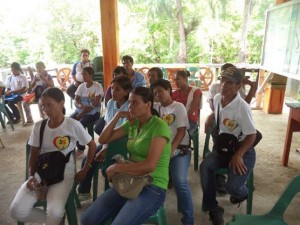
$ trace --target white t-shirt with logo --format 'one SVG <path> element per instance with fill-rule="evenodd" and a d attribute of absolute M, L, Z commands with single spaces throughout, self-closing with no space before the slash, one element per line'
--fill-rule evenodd
<path fill-rule="evenodd" d="M 174 137 L 176 136 L 177 130 L 178 128 L 183 127 L 189 128 L 189 124 L 186 107 L 181 103 L 174 101 L 173 102 L 173 103 L 166 107 L 164 107 L 159 103 L 154 104 L 154 107 L 160 115 L 161 118 L 167 123 L 170 128 L 171 132 L 171 140 L 173 141 Z M 187 129 L 185 135 L 180 144 L 183 145 L 189 145 L 189 135 L 187 131 Z"/>
<path fill-rule="evenodd" d="M 217 121 L 218 106 L 220 106 L 219 111 L 219 123 L 220 133 L 227 133 L 235 135 L 239 141 L 245 140 L 243 139 L 248 135 L 256 133 L 256 129 L 255 127 L 251 109 L 248 103 L 244 101 L 241 97 L 239 93 L 237 93 L 236 97 L 227 105 L 223 108 L 221 104 L 222 95 L 218 94 L 215 96 L 213 101 L 215 110 L 215 120 Z"/>
<path fill-rule="evenodd" d="M 22 89 L 24 87 L 26 87 L 26 90 L 29 86 L 29 84 L 27 78 L 23 75 L 21 74 L 17 76 L 13 75 L 8 76 L 6 80 L 6 85 L 7 89 L 9 89 L 13 91 L 16 91 Z M 25 91 L 23 95 L 22 93 L 22 96 L 25 95 Z"/>
<path fill-rule="evenodd" d="M 47 122 L 44 131 L 40 155 L 41 154 L 54 151 L 61 151 L 65 156 L 70 152 L 75 149 L 77 140 L 82 146 L 87 144 L 93 139 L 84 128 L 80 122 L 69 117 L 65 117 L 63 123 L 59 127 L 55 128 L 50 128 L 48 125 L 49 119 Z M 31 146 L 36 147 L 40 147 L 40 129 L 42 121 L 38 121 L 40 122 L 35 123 L 30 136 L 28 143 Z M 66 169 L 70 172 L 74 172 L 75 164 L 72 156 L 69 161 L 66 165 Z"/>
<path fill-rule="evenodd" d="M 87 87 L 86 85 L 88 84 L 84 83 L 83 83 L 79 85 L 75 93 L 76 96 L 80 96 L 81 102 L 81 104 L 88 106 L 89 105 L 94 101 L 95 97 L 100 95 L 103 96 L 103 88 L 101 84 L 95 81 L 93 81 L 93 83 L 91 87 Z M 88 115 L 92 115 L 100 111 L 101 104 L 99 103 L 100 104 L 88 113 Z M 82 110 L 78 108 L 76 108 L 76 112 L 80 113 Z M 101 98 L 100 101 L 101 103 Z"/>

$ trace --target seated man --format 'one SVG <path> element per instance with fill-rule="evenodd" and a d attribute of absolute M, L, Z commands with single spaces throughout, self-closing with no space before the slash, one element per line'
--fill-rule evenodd
<path fill-rule="evenodd" d="M 93 67 L 93 66 L 89 58 L 90 56 L 90 52 L 86 49 L 82 49 L 80 52 L 81 60 L 73 65 L 72 72 L 72 74 L 71 72 L 73 82 L 67 89 L 67 93 L 73 100 L 75 97 L 75 93 L 79 85 L 83 83 L 84 82 L 82 73 L 82 69 L 86 67 Z"/>
<path fill-rule="evenodd" d="M 200 172 L 201 184 L 203 191 L 203 211 L 209 211 L 209 215 L 213 225 L 223 225 L 224 221 L 223 217 L 224 209 L 218 205 L 216 198 L 215 173 L 221 168 L 229 168 L 228 179 L 226 186 L 227 190 L 231 196 L 230 200 L 234 205 L 243 201 L 248 198 L 248 189 L 245 183 L 255 164 L 255 151 L 253 145 L 256 138 L 256 131 L 250 107 L 241 97 L 238 92 L 241 87 L 243 76 L 240 70 L 235 67 L 230 67 L 221 72 L 221 92 L 215 96 L 213 101 L 215 110 L 207 119 L 205 125 L 205 129 L 212 128 L 213 120 L 215 120 L 217 125 L 216 139 L 217 141 L 221 134 L 226 134 L 232 138 L 237 139 L 238 143 L 233 151 L 224 152 L 224 147 L 217 145 L 214 141 L 214 150 L 202 162 L 200 166 Z"/>
<path fill-rule="evenodd" d="M 243 79 L 242 84 L 245 85 L 249 85 L 250 87 L 249 92 L 248 90 L 247 96 L 245 92 L 245 91 L 242 86 L 239 90 L 239 93 L 242 98 L 249 104 L 251 103 L 255 85 L 254 83 L 247 79 Z M 220 93 L 221 84 L 219 82 L 211 85 L 207 96 L 207 101 L 209 105 L 213 112 L 214 111 L 213 100 L 215 95 L 219 93 Z M 227 194 L 226 187 L 225 189 L 226 181 L 226 175 L 216 174 L 217 193 L 221 195 Z M 230 67 L 235 67 L 233 64 L 229 63 L 224 63 L 221 68 L 221 72 Z"/>
<path fill-rule="evenodd" d="M 145 77 L 140 73 L 136 71 L 133 69 L 133 65 L 134 61 L 132 57 L 128 55 L 126 55 L 122 57 L 122 63 L 125 68 L 126 68 L 128 75 L 128 76 L 131 80 L 133 88 L 144 86 L 145 88 L 147 84 L 146 81 Z"/>
<path fill-rule="evenodd" d="M 7 89 L 5 94 L 8 99 L 6 101 L 9 107 L 12 111 L 12 113 L 8 111 L 11 121 L 15 124 L 19 123 L 21 118 L 20 113 L 18 109 L 15 104 L 23 100 L 23 95 L 25 95 L 25 93 L 29 86 L 28 82 L 26 77 L 22 74 L 23 72 L 19 63 L 15 62 L 14 61 L 11 65 L 11 67 L 12 75 L 8 76 L 6 80 L 6 85 Z"/>

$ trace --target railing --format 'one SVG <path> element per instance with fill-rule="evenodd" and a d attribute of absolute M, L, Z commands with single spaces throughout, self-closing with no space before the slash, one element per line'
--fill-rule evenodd
<path fill-rule="evenodd" d="M 207 64 L 203 65 L 195 64 L 134 64 L 135 69 L 144 75 L 149 84 L 149 79 L 147 75 L 149 69 L 153 67 L 158 67 L 162 69 L 165 79 L 167 79 L 171 82 L 172 88 L 176 89 L 175 80 L 174 81 L 176 71 L 185 69 L 189 71 L 191 75 L 189 79 L 189 83 L 190 85 L 199 87 L 202 91 L 207 91 L 212 82 L 216 80 L 219 74 L 220 69 L 223 64 Z M 245 74 L 248 77 L 256 83 L 258 78 L 259 69 L 260 65 L 242 64 L 236 64 L 237 67 L 241 69 Z"/>

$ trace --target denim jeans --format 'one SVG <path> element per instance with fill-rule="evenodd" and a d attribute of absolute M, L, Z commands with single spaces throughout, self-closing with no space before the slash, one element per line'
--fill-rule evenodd
<path fill-rule="evenodd" d="M 94 170 L 98 167 L 99 163 L 100 162 L 97 162 L 93 161 L 91 168 L 90 167 L 84 179 L 79 183 L 78 190 L 79 193 L 84 194 L 90 193 L 91 187 L 91 183 L 93 178 L 94 172 Z M 86 162 L 87 157 L 84 157 L 84 158 L 81 163 L 81 168 L 83 168 Z M 96 154 L 102 149 L 102 145 L 97 145 L 96 150 Z"/>
<path fill-rule="evenodd" d="M 84 126 L 82 127 L 86 128 L 88 124 L 94 122 L 98 120 L 100 115 L 100 112 L 97 112 L 97 113 L 90 115 L 85 115 L 78 121 Z M 78 150 L 83 151 L 85 150 L 85 146 L 79 144 L 79 142 L 77 142 L 77 146 Z M 76 119 L 76 117 L 78 114 L 79 113 L 75 112 L 70 115 L 70 118 Z"/>
<path fill-rule="evenodd" d="M 181 221 L 183 225 L 194 225 L 193 209 L 192 194 L 187 180 L 189 167 L 190 165 L 191 157 L 191 153 L 190 151 L 185 155 L 179 155 L 172 158 L 171 157 L 170 164 L 170 172 L 173 184 L 174 187 L 176 192 L 178 205 L 180 211 L 183 215 L 183 217 Z"/>
<path fill-rule="evenodd" d="M 190 135 L 192 135 L 196 130 L 198 126 L 199 125 L 195 122 L 191 120 L 189 120 L 189 129 L 188 130 Z"/>
<path fill-rule="evenodd" d="M 232 156 L 222 155 L 215 151 L 211 152 L 202 162 L 200 166 L 200 175 L 201 183 L 203 191 L 203 201 L 202 210 L 207 211 L 215 210 L 218 205 L 216 198 L 216 185 L 215 172 L 221 168 L 228 168 L 229 163 Z M 229 194 L 237 198 L 242 198 L 248 195 L 248 189 L 245 183 L 247 179 L 255 164 L 256 156 L 254 148 L 253 147 L 245 153 L 243 157 L 244 163 L 247 168 L 246 174 L 242 175 L 234 174 L 232 169 L 229 168 L 228 178 L 226 188 Z"/>
<path fill-rule="evenodd" d="M 146 185 L 142 191 L 136 199 L 130 200 L 127 199 L 118 194 L 114 188 L 109 189 L 99 196 L 93 204 L 83 213 L 81 217 L 81 221 L 82 225 L 104 225 L 107 220 L 115 215 L 116 215 L 111 225 L 141 225 L 144 221 L 157 212 L 157 211 L 164 203 L 166 194 L 166 190 L 156 186 L 152 185 Z"/>

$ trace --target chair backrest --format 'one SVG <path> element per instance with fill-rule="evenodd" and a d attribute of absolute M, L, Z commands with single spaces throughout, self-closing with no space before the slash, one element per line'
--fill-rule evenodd
<path fill-rule="evenodd" d="M 283 215 L 286 209 L 287 208 L 294 197 L 300 190 L 300 175 L 298 175 L 290 182 L 275 204 L 271 210 L 268 214 L 269 214 L 276 217 L 283 218 Z"/>
<path fill-rule="evenodd" d="M 210 147 L 209 149 L 209 144 L 210 140 L 211 132 L 212 131 L 208 130 L 205 137 L 205 141 L 203 149 L 203 157 L 202 155 L 203 159 L 204 159 L 209 152 L 211 152 Z"/>
<path fill-rule="evenodd" d="M 123 137 L 123 138 L 113 141 L 110 143 L 108 145 L 105 158 L 105 168 L 109 167 L 111 164 L 111 159 L 114 155 L 119 154 L 123 156 L 126 160 L 128 157 L 127 142 L 128 138 L 127 137 Z"/>
<path fill-rule="evenodd" d="M 59 83 L 61 90 L 66 91 L 67 87 L 71 82 L 71 78 L 70 80 L 72 70 L 69 68 L 60 68 L 62 69 L 58 70 L 57 75 L 56 73 L 58 83 Z"/>
<path fill-rule="evenodd" d="M 104 165 L 105 169 L 109 167 L 112 164 L 111 159 L 114 155 L 119 154 L 123 156 L 126 160 L 128 157 L 127 142 L 128 138 L 127 137 L 123 137 L 123 138 L 113 141 L 110 143 L 108 145 L 105 157 L 105 163 Z M 105 177 L 105 189 L 106 191 L 109 187 L 109 182 L 106 176 Z"/>

